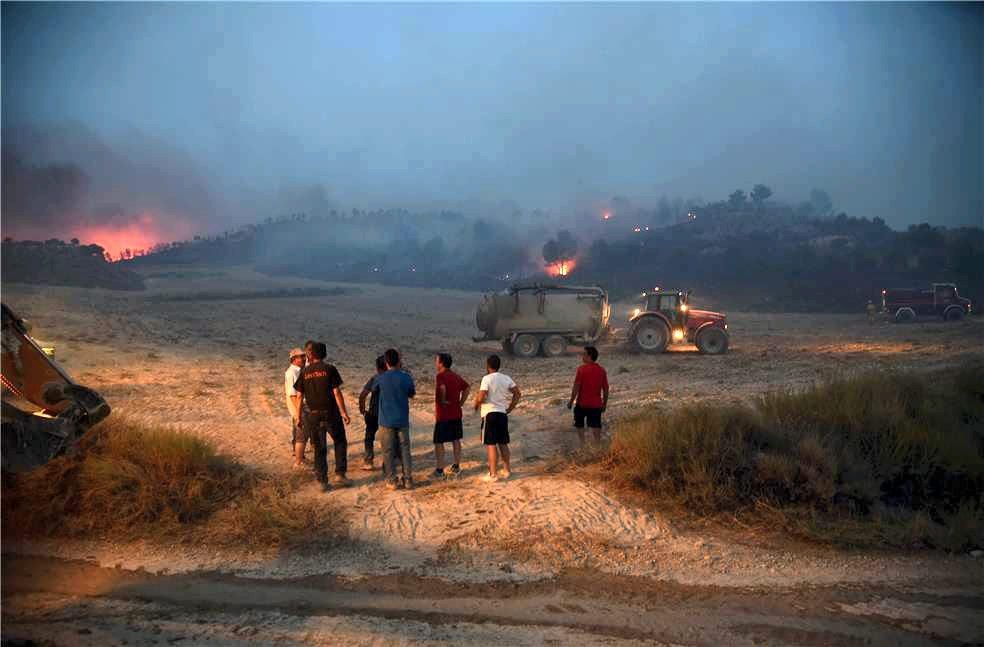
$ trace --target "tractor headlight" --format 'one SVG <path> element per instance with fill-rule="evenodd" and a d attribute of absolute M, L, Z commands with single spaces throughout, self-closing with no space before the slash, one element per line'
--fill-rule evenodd
<path fill-rule="evenodd" d="M 688 305 L 684 303 L 680 305 L 680 311 L 683 312 L 687 312 L 688 308 Z"/>
<path fill-rule="evenodd" d="M 636 317 L 637 316 L 641 313 L 641 309 L 639 308 L 635 308 L 632 312 L 632 317 Z"/>
<path fill-rule="evenodd" d="M 673 341 L 678 342 L 683 340 L 685 335 L 683 329 L 674 329 L 672 335 Z"/>

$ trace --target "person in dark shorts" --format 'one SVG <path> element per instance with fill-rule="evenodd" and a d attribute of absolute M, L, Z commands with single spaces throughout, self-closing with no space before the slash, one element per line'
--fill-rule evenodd
<path fill-rule="evenodd" d="M 451 475 L 460 474 L 461 442 L 463 436 L 462 415 L 462 406 L 467 399 L 470 388 L 468 382 L 451 369 L 453 360 L 450 354 L 442 353 L 435 357 L 436 375 L 435 400 L 435 423 L 433 439 L 435 450 L 436 469 L 432 475 L 436 478 L 444 478 L 445 443 L 452 442 L 454 461 L 448 470 Z"/>
<path fill-rule="evenodd" d="M 359 401 L 360 413 L 364 416 L 365 426 L 364 451 L 364 463 L 362 469 L 366 471 L 374 471 L 374 446 L 376 433 L 379 427 L 378 420 L 379 404 L 378 400 L 379 390 L 376 384 L 376 377 L 386 371 L 385 357 L 381 355 L 376 358 L 376 374 L 367 381 L 360 394 Z"/>
<path fill-rule="evenodd" d="M 490 355 L 486 362 L 486 374 L 482 379 L 474 404 L 475 410 L 479 410 L 482 417 L 482 438 L 487 450 L 489 473 L 482 478 L 490 483 L 500 479 L 507 479 L 511 476 L 508 425 L 508 415 L 516 406 L 521 396 L 521 392 L 513 380 L 508 376 L 499 372 L 501 361 L 497 355 Z M 501 475 L 497 472 L 499 457 L 503 461 L 504 469 Z"/>
<path fill-rule="evenodd" d="M 336 368 L 324 361 L 328 351 L 324 343 L 314 341 L 307 353 L 307 365 L 302 369 L 294 388 L 301 393 L 302 405 L 306 405 L 303 423 L 306 434 L 314 446 L 315 473 L 324 490 L 328 490 L 327 435 L 331 436 L 334 445 L 335 461 L 335 470 L 332 476 L 332 482 L 337 485 L 351 485 L 346 477 L 347 463 L 347 443 L 344 425 L 350 422 L 341 388 L 342 380 Z"/>
<path fill-rule="evenodd" d="M 582 364 L 577 370 L 568 405 L 568 410 L 573 407 L 574 423 L 581 445 L 585 445 L 585 423 L 593 432 L 595 442 L 601 442 L 601 416 L 606 409 L 609 396 L 609 387 L 606 370 L 597 363 L 598 351 L 594 346 L 586 346 L 582 354 Z"/>

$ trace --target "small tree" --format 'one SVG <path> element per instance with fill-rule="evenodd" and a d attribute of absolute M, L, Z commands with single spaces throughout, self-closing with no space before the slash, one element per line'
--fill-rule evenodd
<path fill-rule="evenodd" d="M 730 206 L 734 209 L 739 209 L 745 205 L 747 200 L 746 195 L 744 191 L 740 189 L 730 194 L 728 202 Z"/>
<path fill-rule="evenodd" d="M 751 198 L 756 205 L 760 207 L 773 193 L 770 188 L 763 184 L 756 184 L 753 188 L 750 195 Z"/>
<path fill-rule="evenodd" d="M 568 230 L 563 230 L 558 233 L 556 239 L 547 240 L 542 249 L 544 260 L 549 264 L 572 259 L 576 256 L 578 245 L 577 241 Z"/>

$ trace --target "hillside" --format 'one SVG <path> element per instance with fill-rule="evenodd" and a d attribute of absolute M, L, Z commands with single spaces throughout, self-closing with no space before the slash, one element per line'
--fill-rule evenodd
<path fill-rule="evenodd" d="M 19 283 L 81 287 L 95 287 L 119 290 L 144 290 L 143 280 L 139 275 L 121 264 L 108 262 L 102 247 L 95 245 L 82 245 L 75 241 L 67 243 L 57 239 L 50 239 L 44 242 L 4 240 L 2 244 L 2 274 L 4 283 Z"/>
<path fill-rule="evenodd" d="M 984 295 L 984 229 L 974 228 L 949 229 L 922 224 L 901 232 L 891 229 L 880 219 L 819 216 L 808 210 L 763 201 L 756 203 L 717 202 L 676 214 L 673 224 L 657 226 L 667 215 L 640 209 L 619 215 L 617 224 L 600 226 L 583 218 L 570 224 L 575 250 L 567 280 L 603 284 L 618 298 L 655 285 L 691 288 L 725 306 L 740 306 L 775 311 L 858 311 L 884 287 L 955 281 L 963 294 L 978 302 Z M 262 272 L 328 280 L 484 290 L 500 288 L 517 280 L 544 277 L 544 242 L 557 233 L 547 220 L 522 219 L 512 225 L 471 218 L 456 212 L 414 213 L 404 210 L 365 212 L 353 210 L 351 214 L 333 212 L 312 217 L 295 215 L 196 240 L 160 245 L 148 254 L 125 262 L 132 264 L 251 264 Z"/>

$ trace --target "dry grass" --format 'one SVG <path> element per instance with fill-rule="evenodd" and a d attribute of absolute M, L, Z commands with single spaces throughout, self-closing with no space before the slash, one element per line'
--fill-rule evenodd
<path fill-rule="evenodd" d="M 768 511 L 766 516 L 808 536 L 853 544 L 902 546 L 925 545 L 955 550 L 984 545 L 984 366 L 976 364 L 928 377 L 897 373 L 868 373 L 830 381 L 802 391 L 768 394 L 748 406 L 699 405 L 667 412 L 649 411 L 617 422 L 610 458 L 620 481 L 657 499 L 706 515 Z"/>
<path fill-rule="evenodd" d="M 89 432 L 73 456 L 64 456 L 31 473 L 5 476 L 2 504 L 5 536 L 135 539 L 139 538 L 193 541 L 207 540 L 211 544 L 254 548 L 301 545 L 336 540 L 344 536 L 344 521 L 334 506 L 297 506 L 292 500 L 293 485 L 263 475 L 217 453 L 209 443 L 192 435 L 144 425 L 115 415 Z"/>

